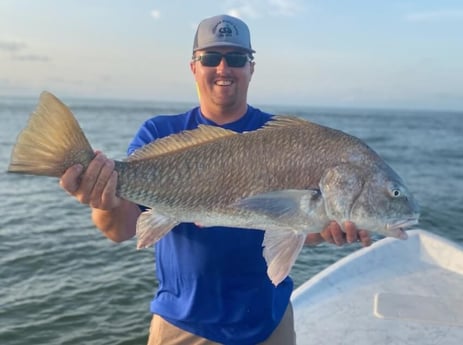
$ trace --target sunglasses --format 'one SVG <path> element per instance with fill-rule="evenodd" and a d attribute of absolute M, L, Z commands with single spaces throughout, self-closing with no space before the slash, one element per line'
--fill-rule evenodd
<path fill-rule="evenodd" d="M 252 60 L 250 56 L 246 54 L 242 53 L 235 52 L 231 52 L 223 54 L 216 52 L 206 52 L 196 56 L 194 56 L 192 60 L 195 61 L 200 61 L 203 66 L 208 67 L 214 67 L 218 66 L 223 58 L 225 58 L 226 62 L 229 67 L 233 67 L 237 68 L 244 67 L 247 62 Z"/>

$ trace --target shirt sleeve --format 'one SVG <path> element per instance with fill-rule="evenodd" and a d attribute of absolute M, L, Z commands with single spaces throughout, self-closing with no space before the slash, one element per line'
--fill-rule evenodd
<path fill-rule="evenodd" d="M 150 143 L 159 137 L 159 132 L 155 123 L 152 119 L 145 121 L 139 129 L 134 137 L 130 143 L 127 150 L 127 155 L 131 155 L 138 149 L 145 145 Z"/>

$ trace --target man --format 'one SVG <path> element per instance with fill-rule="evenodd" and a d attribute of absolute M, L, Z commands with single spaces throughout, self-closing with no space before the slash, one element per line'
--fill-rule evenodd
<path fill-rule="evenodd" d="M 193 224 L 180 224 L 155 245 L 156 263 L 156 273 L 159 280 L 159 288 L 151 304 L 153 316 L 148 343 L 168 345 L 179 344 L 295 344 L 292 310 L 289 301 L 293 286 L 290 276 L 275 287 L 266 275 L 266 265 L 262 255 L 263 232 L 254 230 L 238 230 L 220 227 L 200 228 Z M 239 132 L 255 130 L 263 126 L 272 116 L 247 104 L 247 92 L 255 66 L 249 31 L 247 25 L 239 19 L 225 15 L 219 15 L 202 21 L 197 28 L 190 67 L 198 88 L 199 106 L 179 115 L 159 116 L 146 120 L 129 146 L 129 154 L 149 142 L 181 131 L 195 128 L 200 124 L 216 125 Z M 134 237 L 136 220 L 142 211 L 139 206 L 118 198 L 115 194 L 117 178 L 113 162 L 99 152 L 84 174 L 80 165 L 69 168 L 61 179 L 61 186 L 78 199 L 92 208 L 92 218 L 96 226 L 109 238 L 118 242 Z M 340 245 L 359 240 L 365 245 L 369 245 L 370 239 L 367 231 L 357 231 L 352 223 L 345 224 L 345 238 L 338 224 L 333 223 L 319 234 L 312 234 L 307 237 L 306 244 L 316 244 L 326 241 Z"/>

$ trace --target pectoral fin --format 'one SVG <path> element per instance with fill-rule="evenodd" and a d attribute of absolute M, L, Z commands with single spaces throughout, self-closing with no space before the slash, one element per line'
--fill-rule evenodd
<path fill-rule="evenodd" d="M 139 217 L 137 221 L 136 229 L 137 243 L 137 249 L 145 248 L 151 246 L 159 240 L 175 226 L 179 223 L 171 218 L 155 213 L 151 208 L 150 210 L 143 212 Z"/>
<path fill-rule="evenodd" d="M 292 267 L 295 262 L 298 255 L 301 250 L 305 240 L 305 234 L 294 231 L 285 231 L 266 231 L 264 237 L 263 245 L 264 247 L 263 254 L 268 266 L 267 273 L 272 283 L 276 286 L 288 276 Z"/>
<path fill-rule="evenodd" d="M 257 214 L 265 216 L 277 221 L 274 223 L 279 225 L 281 230 L 275 228 L 270 230 L 265 231 L 263 243 L 263 254 L 267 264 L 267 273 L 272 283 L 276 286 L 287 277 L 305 241 L 305 231 L 317 230 L 323 226 L 327 221 L 324 206 L 323 197 L 318 189 L 308 189 L 306 190 L 284 190 L 259 194 L 241 200 L 234 205 Z"/>
<path fill-rule="evenodd" d="M 234 206 L 238 207 L 274 218 L 290 218 L 297 215 L 302 211 L 307 215 L 319 206 L 321 199 L 321 194 L 319 190 L 315 189 L 309 189 L 305 190 L 284 190 L 259 194 L 238 201 Z"/>

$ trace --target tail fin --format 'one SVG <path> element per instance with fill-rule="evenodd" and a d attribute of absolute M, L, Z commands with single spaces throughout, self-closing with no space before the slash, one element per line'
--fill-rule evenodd
<path fill-rule="evenodd" d="M 49 92 L 44 91 L 41 95 L 37 107 L 31 115 L 27 125 L 18 136 L 17 141 L 13 149 L 8 172 L 59 177 L 71 166 L 80 163 L 86 168 L 95 155 L 89 143 L 69 108 Z"/>

